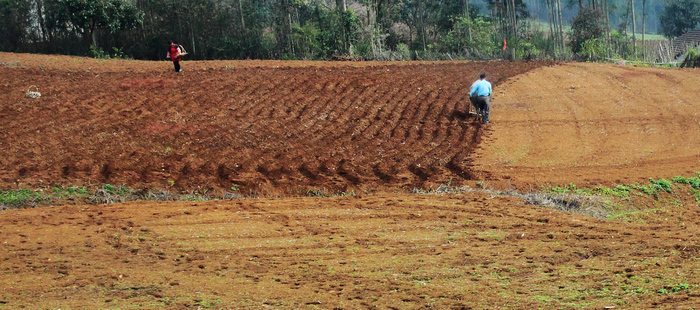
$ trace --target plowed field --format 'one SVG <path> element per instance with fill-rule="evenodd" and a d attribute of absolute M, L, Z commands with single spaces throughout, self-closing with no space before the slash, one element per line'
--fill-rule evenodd
<path fill-rule="evenodd" d="M 216 201 L 71 205 L 0 211 L 0 309 L 134 309 L 167 308 L 266 309 L 471 309 L 648 308 L 689 309 L 700 305 L 699 197 L 695 188 L 674 183 L 672 191 L 601 198 L 610 219 L 603 220 L 526 204 L 522 197 L 489 189 L 529 190 L 568 184 L 584 187 L 644 184 L 651 178 L 691 177 L 700 169 L 700 71 L 627 67 L 614 65 L 529 62 L 336 62 L 230 61 L 183 62 L 184 72 L 173 72 L 171 63 L 0 53 L 0 190 L 95 187 L 107 184 L 197 193 L 234 191 L 247 198 Z M 494 85 L 491 125 L 481 125 L 466 109 L 468 86 L 483 71 Z M 442 184 L 461 188 L 456 193 L 410 194 L 412 189 L 433 190 Z M 318 192 L 353 196 L 318 198 L 302 197 Z M 33 84 L 42 95 L 38 99 L 24 97 Z"/>
<path fill-rule="evenodd" d="M 471 155 L 484 130 L 465 115 L 469 85 L 482 70 L 490 74 L 496 85 L 510 77 L 546 64 L 495 62 L 352 65 L 327 66 L 321 63 L 295 63 L 289 66 L 272 62 L 206 62 L 184 63 L 186 71 L 179 73 L 169 71 L 171 64 L 166 62 L 109 62 L 113 67 L 88 59 L 58 58 L 39 68 L 36 63 L 25 68 L 4 69 L 3 113 L 3 140 L 18 142 L 6 145 L 0 167 L 2 185 L 13 187 L 71 184 L 126 184 L 139 187 L 173 187 L 181 189 L 228 189 L 235 185 L 246 193 L 285 194 L 303 193 L 312 188 L 338 192 L 361 188 L 413 188 L 471 179 Z M 37 100 L 23 98 L 30 85 L 37 85 L 43 96 Z"/>

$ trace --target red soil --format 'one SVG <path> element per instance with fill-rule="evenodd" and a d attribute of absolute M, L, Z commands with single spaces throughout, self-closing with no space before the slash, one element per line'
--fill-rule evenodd
<path fill-rule="evenodd" d="M 172 72 L 168 62 L 104 61 L 65 57 L 30 58 L 25 55 L 4 54 L 2 61 L 11 64 L 15 56 L 20 63 L 0 70 L 5 82 L 1 94 L 3 123 L 0 128 L 3 141 L 13 141 L 3 146 L 0 168 L 0 186 L 7 188 L 111 183 L 117 185 L 164 188 L 172 185 L 181 190 L 226 190 L 235 185 L 245 193 L 284 194 L 304 193 L 309 189 L 324 189 L 334 192 L 356 189 L 425 188 L 440 184 L 459 185 L 472 178 L 472 154 L 484 129 L 465 112 L 469 86 L 480 72 L 486 72 L 496 87 L 508 78 L 549 63 L 498 62 L 398 63 L 246 62 L 183 62 L 185 72 Z M 25 90 L 35 84 L 43 96 L 38 99 L 26 99 Z"/>
<path fill-rule="evenodd" d="M 91 308 L 344 309 L 472 309 L 648 308 L 687 309 L 699 305 L 699 208 L 691 193 L 660 194 L 657 199 L 633 195 L 628 202 L 640 211 L 638 217 L 606 221 L 525 204 L 521 199 L 482 191 L 440 195 L 418 195 L 395 192 L 444 184 L 527 189 L 557 184 L 612 185 L 695 174 L 700 156 L 699 71 L 623 67 L 614 65 L 501 62 L 363 63 L 220 61 L 183 63 L 184 72 L 173 73 L 170 63 L 0 53 L 0 189 L 109 184 L 200 191 L 223 191 L 239 185 L 243 194 L 288 196 L 275 198 L 163 203 L 139 202 L 111 205 L 79 205 L 0 211 L 0 309 L 38 308 L 87 309 Z M 466 90 L 478 73 L 485 71 L 495 86 L 491 125 L 483 126 L 465 112 Z M 293 197 L 312 189 L 357 192 L 358 196 L 329 198 Z M 31 84 L 43 95 L 36 100 L 23 97 Z"/>

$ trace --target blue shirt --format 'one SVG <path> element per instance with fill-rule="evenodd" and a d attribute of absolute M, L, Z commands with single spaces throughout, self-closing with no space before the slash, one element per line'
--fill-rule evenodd
<path fill-rule="evenodd" d="M 470 93 L 470 96 L 472 96 L 476 93 L 479 96 L 490 96 L 492 92 L 492 88 L 491 83 L 485 80 L 479 80 L 481 81 L 477 82 L 473 89 Z"/>

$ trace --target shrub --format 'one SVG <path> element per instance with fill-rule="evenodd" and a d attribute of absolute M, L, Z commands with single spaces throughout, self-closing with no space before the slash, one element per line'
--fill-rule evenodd
<path fill-rule="evenodd" d="M 689 185 L 694 188 L 696 189 L 700 188 L 700 177 L 693 177 L 687 178 L 678 176 L 678 177 L 671 178 L 674 183 L 685 184 Z"/>
<path fill-rule="evenodd" d="M 693 49 L 689 49 L 685 55 L 685 58 L 681 65 L 681 67 L 686 68 L 693 68 L 700 67 L 700 51 Z"/>
<path fill-rule="evenodd" d="M 0 191 L 0 210 L 11 208 L 21 208 L 29 206 L 32 207 L 41 199 L 41 195 L 39 193 L 25 189 L 13 191 Z"/>
<path fill-rule="evenodd" d="M 588 8 L 581 8 L 578 15 L 574 19 L 572 22 L 571 31 L 571 41 L 570 43 L 573 53 L 581 53 L 585 42 L 594 39 L 602 38 L 605 32 L 605 19 L 603 14 L 599 10 Z"/>
<path fill-rule="evenodd" d="M 581 55 L 584 59 L 594 61 L 602 59 L 606 56 L 606 46 L 604 42 L 598 38 L 593 38 L 585 41 L 581 46 Z"/>
<path fill-rule="evenodd" d="M 658 191 L 659 190 L 663 190 L 667 192 L 671 192 L 672 187 L 672 183 L 669 181 L 664 179 L 654 180 L 653 178 L 649 178 L 651 183 L 650 188 L 652 188 L 652 187 Z"/>

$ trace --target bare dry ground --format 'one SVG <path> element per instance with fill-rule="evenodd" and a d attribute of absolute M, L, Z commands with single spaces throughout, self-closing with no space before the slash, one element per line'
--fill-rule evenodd
<path fill-rule="evenodd" d="M 515 77 L 499 87 L 494 106 L 494 129 L 484 142 L 474 161 L 483 178 L 512 180 L 515 187 L 547 184 L 612 185 L 642 182 L 649 178 L 667 178 L 679 175 L 693 176 L 700 168 L 700 71 L 693 69 L 684 70 L 674 69 L 629 67 L 607 64 L 572 63 L 554 67 L 546 67 Z"/>
<path fill-rule="evenodd" d="M 355 63 L 227 61 L 183 62 L 184 73 L 171 72 L 171 63 L 0 53 L 0 190 L 85 188 L 91 190 L 107 184 L 195 193 L 233 193 L 248 198 L 170 202 L 137 201 L 119 204 L 82 204 L 83 200 L 63 200 L 67 205 L 0 211 L 0 309 L 181 309 L 192 308 L 235 309 L 530 309 L 615 308 L 693 309 L 700 304 L 698 188 L 674 182 L 668 191 L 646 185 L 650 178 L 694 177 L 700 160 L 699 71 L 624 67 L 616 65 L 488 62 Z M 569 213 L 530 204 L 529 190 L 568 184 L 585 187 L 639 184 L 628 191 L 592 198 L 593 205 L 573 205 Z M 495 85 L 492 125 L 485 127 L 465 112 L 466 90 L 476 75 L 485 70 Z M 23 97 L 31 84 L 43 94 L 38 100 Z M 346 193 L 347 197 L 303 197 L 327 193 Z M 603 219 L 578 214 L 593 207 Z M 580 202 L 576 196 L 562 196 L 566 202 Z"/>

